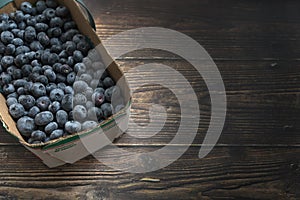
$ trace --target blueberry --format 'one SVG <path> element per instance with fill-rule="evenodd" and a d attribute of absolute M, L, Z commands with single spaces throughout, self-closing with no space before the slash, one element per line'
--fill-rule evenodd
<path fill-rule="evenodd" d="M 106 101 L 111 102 L 113 100 L 115 100 L 121 98 L 121 92 L 119 87 L 117 86 L 113 86 L 107 89 L 106 90 L 104 94 L 105 94 L 105 97 Z"/>
<path fill-rule="evenodd" d="M 63 47 L 69 55 L 73 55 L 73 53 L 76 49 L 76 44 L 75 43 L 71 41 L 67 41 L 67 42 L 63 44 Z"/>
<path fill-rule="evenodd" d="M 64 30 L 66 31 L 77 28 L 77 26 L 75 22 L 73 21 L 68 21 L 70 22 L 66 22 L 64 25 Z"/>
<path fill-rule="evenodd" d="M 74 91 L 75 91 L 80 93 L 85 91 L 88 87 L 88 84 L 86 82 L 82 81 L 76 81 L 76 83 L 75 81 L 73 85 Z"/>
<path fill-rule="evenodd" d="M 0 30 L 1 32 L 6 31 L 9 29 L 9 24 L 6 22 L 2 21 L 0 24 Z"/>
<path fill-rule="evenodd" d="M 75 95 L 74 98 L 74 104 L 77 105 L 85 105 L 87 101 L 87 99 L 84 94 L 80 93 L 79 93 Z"/>
<path fill-rule="evenodd" d="M 95 70 L 104 69 L 105 67 L 104 63 L 102 62 L 98 62 L 100 61 L 92 63 L 92 68 Z M 99 77 L 100 78 L 102 75 Z"/>
<path fill-rule="evenodd" d="M 94 121 L 87 121 L 83 123 L 82 126 L 82 131 L 89 130 L 90 130 L 98 126 L 98 123 Z"/>
<path fill-rule="evenodd" d="M 64 132 L 63 130 L 59 129 L 58 130 L 54 130 L 51 134 L 50 136 L 50 140 L 54 140 L 59 138 L 63 136 Z"/>
<path fill-rule="evenodd" d="M 87 83 L 90 83 L 92 81 L 93 77 L 89 74 L 81 74 L 79 78 L 79 80 L 83 81 Z"/>
<path fill-rule="evenodd" d="M 32 72 L 33 69 L 31 65 L 24 65 L 24 67 L 23 65 L 21 69 L 23 76 L 29 76 Z"/>
<path fill-rule="evenodd" d="M 64 6 L 58 6 L 56 9 L 56 15 L 60 17 L 65 17 L 69 15 L 69 11 L 68 8 L 67 8 Z"/>
<path fill-rule="evenodd" d="M 47 8 L 47 9 L 43 11 L 43 14 L 46 16 L 47 20 L 50 20 L 55 17 L 55 10 L 51 8 Z"/>
<path fill-rule="evenodd" d="M 122 104 L 120 104 L 116 106 L 114 110 L 114 113 L 117 113 L 126 107 Z"/>
<path fill-rule="evenodd" d="M 64 91 L 66 86 L 66 84 L 64 83 L 58 83 L 57 86 L 58 88 Z"/>
<path fill-rule="evenodd" d="M 6 44 L 7 44 L 11 43 L 14 38 L 14 37 L 13 33 L 12 33 L 8 31 L 3 31 L 1 34 L 1 41 Z"/>
<path fill-rule="evenodd" d="M 50 134 L 54 131 L 58 129 L 58 124 L 56 122 L 52 122 L 48 124 L 45 128 L 46 129 L 44 129 L 47 134 Z"/>
<path fill-rule="evenodd" d="M 61 45 L 53 45 L 55 46 L 51 46 L 51 50 L 50 48 L 51 52 L 56 53 L 56 54 L 60 54 L 63 50 Z M 58 55 L 59 57 L 60 60 L 60 56 Z"/>
<path fill-rule="evenodd" d="M 40 43 L 44 46 L 48 46 L 50 44 L 50 40 L 48 36 L 45 32 L 40 32 L 39 34 L 38 32 L 37 38 Z"/>
<path fill-rule="evenodd" d="M 74 91 L 72 87 L 70 86 L 66 86 L 64 90 L 65 94 L 72 94 L 73 96 L 74 92 Z"/>
<path fill-rule="evenodd" d="M 58 27 L 62 28 L 60 27 L 62 27 L 64 22 L 63 21 L 60 17 L 55 17 L 51 19 L 49 24 L 51 28 Z"/>
<path fill-rule="evenodd" d="M 14 71 L 17 69 L 19 69 L 15 66 L 13 65 L 11 66 L 6 69 L 7 73 L 11 75 L 12 76 Z"/>
<path fill-rule="evenodd" d="M 30 49 L 33 51 L 44 50 L 44 48 L 42 44 L 38 41 L 33 41 L 30 45 Z"/>
<path fill-rule="evenodd" d="M 28 26 L 35 26 L 37 22 L 36 18 L 32 16 L 26 20 L 27 27 Z"/>
<path fill-rule="evenodd" d="M 2 89 L 3 90 L 3 94 L 7 96 L 8 95 L 15 92 L 15 88 L 13 84 L 6 84 L 8 85 L 4 85 Z"/>
<path fill-rule="evenodd" d="M 26 91 L 24 87 L 19 87 L 17 90 L 17 94 L 20 95 L 26 95 Z"/>
<path fill-rule="evenodd" d="M 39 75 L 41 76 L 38 76 L 35 82 L 39 82 L 43 84 L 43 85 L 47 85 L 49 82 L 49 81 L 47 77 L 43 75 Z"/>
<path fill-rule="evenodd" d="M 6 13 L 1 13 L 0 16 L 0 21 L 8 21 L 9 19 L 9 15 Z"/>
<path fill-rule="evenodd" d="M 103 88 L 99 87 L 94 90 L 95 93 L 100 93 L 104 94 L 105 90 Z"/>
<path fill-rule="evenodd" d="M 49 105 L 48 110 L 54 114 L 59 110 L 60 110 L 61 107 L 60 102 L 56 101 L 53 102 Z"/>
<path fill-rule="evenodd" d="M 34 59 L 36 54 L 36 52 L 32 51 L 28 52 L 26 52 L 25 55 L 27 58 L 28 60 L 29 58 L 29 64 L 30 62 L 30 61 Z"/>
<path fill-rule="evenodd" d="M 25 112 L 25 110 L 23 106 L 24 105 L 18 104 L 20 103 L 14 103 L 16 104 L 12 104 L 9 108 L 9 112 L 11 116 L 15 119 L 18 119 L 24 116 Z"/>
<path fill-rule="evenodd" d="M 94 74 L 94 79 L 99 79 L 97 80 L 101 79 L 102 80 L 108 76 L 107 71 L 106 73 L 105 69 L 101 69 L 97 70 Z"/>
<path fill-rule="evenodd" d="M 84 36 L 81 34 L 77 34 L 73 36 L 72 41 L 76 44 L 77 44 L 82 41 L 85 41 L 85 36 Z"/>
<path fill-rule="evenodd" d="M 50 82 L 55 82 L 56 78 L 56 76 L 55 72 L 51 69 L 48 69 L 44 71 L 44 75 L 47 77 Z"/>
<path fill-rule="evenodd" d="M 43 111 L 45 112 L 42 112 L 36 115 L 35 117 L 35 121 L 36 125 L 41 126 L 47 125 L 48 124 L 53 121 L 54 117 L 52 113 L 48 111 Z"/>
<path fill-rule="evenodd" d="M 12 20 L 9 20 L 8 22 L 9 28 L 10 30 L 15 29 L 19 28 L 18 27 L 16 23 Z"/>
<path fill-rule="evenodd" d="M 31 61 L 31 66 L 35 67 L 38 66 L 36 67 L 41 67 L 41 63 L 38 63 L 40 62 L 36 59 Z"/>
<path fill-rule="evenodd" d="M 13 55 L 15 53 L 16 49 L 15 45 L 11 44 L 8 44 L 5 51 L 6 55 Z"/>
<path fill-rule="evenodd" d="M 72 56 L 69 56 L 66 62 L 67 65 L 72 66 L 76 63 L 75 62 Z"/>
<path fill-rule="evenodd" d="M 37 23 L 43 23 L 47 22 L 47 19 L 45 15 L 44 14 L 40 14 L 36 16 L 35 16 Z"/>
<path fill-rule="evenodd" d="M 104 103 L 105 99 L 105 97 L 103 93 L 99 92 L 95 92 L 92 96 L 92 100 L 93 102 L 96 106 L 100 106 Z"/>
<path fill-rule="evenodd" d="M 8 97 L 5 98 L 18 98 L 18 94 L 15 92 L 13 93 L 12 93 L 6 96 Z"/>
<path fill-rule="evenodd" d="M 21 95 L 18 100 L 20 104 L 22 104 L 26 110 L 28 110 L 32 108 L 35 104 L 35 102 L 36 102 L 34 97 L 30 95 Z"/>
<path fill-rule="evenodd" d="M 24 39 L 25 31 L 26 30 L 20 30 L 16 35 L 17 37 L 23 40 Z"/>
<path fill-rule="evenodd" d="M 59 57 L 62 58 L 68 58 L 68 54 L 67 54 L 66 50 L 62 50 L 59 54 Z"/>
<path fill-rule="evenodd" d="M 52 37 L 50 38 L 55 37 L 60 37 L 62 33 L 62 32 L 61 28 L 57 27 L 52 28 L 48 29 L 47 33 L 49 37 Z"/>
<path fill-rule="evenodd" d="M 27 26 L 25 22 L 21 22 L 17 24 L 18 28 L 22 30 L 26 30 L 25 29 Z M 18 35 L 17 33 L 16 36 Z"/>
<path fill-rule="evenodd" d="M 113 112 L 113 108 L 111 104 L 109 103 L 105 103 L 101 105 L 101 110 L 103 111 L 103 115 L 105 119 L 110 118 L 108 117 L 112 116 Z"/>
<path fill-rule="evenodd" d="M 14 38 L 12 41 L 12 45 L 13 44 L 18 47 L 18 46 L 22 46 L 24 43 L 22 39 L 18 38 Z"/>
<path fill-rule="evenodd" d="M 54 83 L 48 83 L 46 86 L 46 91 L 49 95 L 51 91 L 57 88 L 57 85 Z"/>
<path fill-rule="evenodd" d="M 56 8 L 58 5 L 55 0 L 46 0 L 46 5 L 50 8 Z"/>
<path fill-rule="evenodd" d="M 103 84 L 105 88 L 109 88 L 115 85 L 114 81 L 109 77 L 107 77 L 103 80 Z"/>
<path fill-rule="evenodd" d="M 90 87 L 93 88 L 97 88 L 99 84 L 99 80 L 95 79 L 93 79 L 90 83 Z"/>
<path fill-rule="evenodd" d="M 46 65 L 42 66 L 42 68 L 45 74 L 46 69 L 47 70 L 52 70 L 53 72 L 53 68 L 49 65 Z"/>
<path fill-rule="evenodd" d="M 41 55 L 41 63 L 45 65 L 48 64 L 48 60 L 51 54 L 50 52 L 46 51 L 44 51 Z"/>
<path fill-rule="evenodd" d="M 6 101 L 7 106 L 9 107 L 14 104 L 18 103 L 18 100 L 15 98 L 14 98 L 10 97 L 12 98 L 8 98 Z"/>
<path fill-rule="evenodd" d="M 27 81 L 24 86 L 25 91 L 28 95 L 30 93 L 31 95 L 31 91 L 33 87 L 33 82 L 29 81 Z"/>
<path fill-rule="evenodd" d="M 20 8 L 23 12 L 27 14 L 31 14 L 32 12 L 32 4 L 28 2 L 22 2 Z"/>
<path fill-rule="evenodd" d="M 49 26 L 45 23 L 37 23 L 34 25 L 37 32 L 44 32 L 48 30 Z"/>
<path fill-rule="evenodd" d="M 41 83 L 37 83 L 39 82 L 35 83 L 34 83 L 32 87 L 31 91 L 34 97 L 35 96 L 37 98 L 43 96 L 47 95 L 46 94 L 46 90 L 45 86 Z"/>
<path fill-rule="evenodd" d="M 46 135 L 43 131 L 38 130 L 33 132 L 32 131 L 31 137 L 33 140 L 38 141 L 44 141 L 45 140 L 47 136 Z"/>
<path fill-rule="evenodd" d="M 67 31 L 62 35 L 61 40 L 64 41 L 64 40 L 67 41 L 71 41 L 73 39 L 74 35 L 78 34 L 80 32 L 76 29 L 71 29 Z"/>
<path fill-rule="evenodd" d="M 72 94 L 68 94 L 64 96 L 61 103 L 62 108 L 67 111 L 71 111 L 73 107 L 73 96 Z"/>
<path fill-rule="evenodd" d="M 98 120 L 98 121 L 103 118 L 103 113 L 101 109 L 97 107 L 92 107 L 88 109 L 88 119 L 94 120 Z"/>
<path fill-rule="evenodd" d="M 87 101 L 85 106 L 87 110 L 88 110 L 93 107 L 94 107 L 94 103 L 91 101 Z"/>
<path fill-rule="evenodd" d="M 36 100 L 36 105 L 41 109 L 39 110 L 44 111 L 48 110 L 48 106 L 49 107 L 51 103 L 50 99 L 46 96 L 42 96 L 44 97 L 41 97 Z"/>
<path fill-rule="evenodd" d="M 84 63 L 77 63 L 76 65 L 75 63 L 74 69 L 75 73 L 79 74 L 79 75 L 85 72 L 86 71 L 86 67 Z"/>
<path fill-rule="evenodd" d="M 34 74 L 36 74 L 37 77 L 36 78 L 40 75 L 38 74 L 41 74 L 43 70 L 41 66 L 34 66 L 32 70 L 33 75 Z"/>
<path fill-rule="evenodd" d="M 16 48 L 15 55 L 26 54 L 24 53 L 30 52 L 30 48 L 26 46 L 20 46 Z"/>
<path fill-rule="evenodd" d="M 59 61 L 59 56 L 55 53 L 51 53 L 48 58 L 48 62 L 51 66 L 52 65 Z"/>
<path fill-rule="evenodd" d="M 3 85 L 9 84 L 12 80 L 12 76 L 9 74 L 5 72 L 2 72 L 0 76 L 0 84 Z"/>
<path fill-rule="evenodd" d="M 65 124 L 68 120 L 68 114 L 67 112 L 63 110 L 59 110 L 56 114 L 56 122 L 58 123 L 59 127 L 64 128 Z"/>
<path fill-rule="evenodd" d="M 82 61 L 84 56 L 82 55 L 81 51 L 75 50 L 73 53 L 73 58 L 75 62 L 81 62 Z"/>
<path fill-rule="evenodd" d="M 81 105 L 76 105 L 73 110 L 73 115 L 75 120 L 79 121 L 83 121 L 87 116 L 87 111 L 85 107 Z"/>
<path fill-rule="evenodd" d="M 42 13 L 43 11 L 47 9 L 47 6 L 45 1 L 41 0 L 39 0 L 38 2 L 37 0 L 36 7 L 38 13 Z"/>
<path fill-rule="evenodd" d="M 6 68 L 10 66 L 14 63 L 14 57 L 10 56 L 4 56 L 1 60 L 1 65 L 5 68 Z"/>
<path fill-rule="evenodd" d="M 83 53 L 85 55 L 87 55 L 88 52 L 91 47 L 89 44 L 90 43 L 84 42 L 86 41 L 82 41 L 77 44 L 77 49 Z"/>
<path fill-rule="evenodd" d="M 17 121 L 17 127 L 19 131 L 22 135 L 26 137 L 30 137 L 32 132 L 36 129 L 36 126 L 34 120 L 31 118 L 26 116 L 21 118 Z"/>
<path fill-rule="evenodd" d="M 53 101 L 57 101 L 61 102 L 64 96 L 64 91 L 61 89 L 53 89 L 50 93 L 50 99 Z"/>
<path fill-rule="evenodd" d="M 80 123 L 76 121 L 68 121 L 67 123 L 66 121 L 65 128 L 65 129 L 68 133 L 73 134 L 77 133 L 81 131 L 81 123 Z"/>
<path fill-rule="evenodd" d="M 53 37 L 55 38 L 51 38 L 50 40 L 50 44 L 53 46 L 54 45 L 62 45 L 61 41 L 57 38 Z"/>
<path fill-rule="evenodd" d="M 6 45 L 4 45 L 0 40 L 0 54 L 4 54 L 6 49 Z M 2 59 L 2 56 L 1 57 Z"/>
<path fill-rule="evenodd" d="M 32 109 L 31 107 L 28 113 L 28 116 L 34 118 L 39 112 L 40 114 L 40 110 L 37 106 L 33 106 Z"/>
<path fill-rule="evenodd" d="M 31 26 L 28 26 L 25 30 L 24 35 L 24 39 L 28 42 L 33 42 L 36 38 L 37 35 L 36 32 L 35 28 Z"/>
<path fill-rule="evenodd" d="M 59 73 L 55 75 L 57 76 L 56 80 L 56 83 L 65 83 L 66 82 L 66 78 L 65 75 Z"/>
<path fill-rule="evenodd" d="M 92 96 L 94 92 L 92 88 L 88 87 L 83 93 L 84 95 L 88 100 L 92 99 Z"/>
<path fill-rule="evenodd" d="M 67 77 L 67 82 L 69 85 L 73 85 L 75 81 L 76 77 L 76 73 L 74 72 L 72 72 L 68 74 Z"/>
<path fill-rule="evenodd" d="M 25 79 L 20 79 L 13 81 L 13 83 L 16 88 L 23 87 L 24 87 L 27 82 Z"/>
<path fill-rule="evenodd" d="M 19 23 L 20 21 L 21 23 L 24 19 L 24 13 L 21 11 L 17 10 L 15 13 L 15 15 L 14 20 Z"/>

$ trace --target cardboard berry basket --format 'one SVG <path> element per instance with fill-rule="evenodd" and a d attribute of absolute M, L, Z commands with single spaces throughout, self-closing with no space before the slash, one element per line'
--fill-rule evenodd
<path fill-rule="evenodd" d="M 73 19 L 76 23 L 81 33 L 88 37 L 101 57 L 105 65 L 109 66 L 107 70 L 112 78 L 116 81 L 121 88 L 126 105 L 124 109 L 114 115 L 101 123 L 94 129 L 48 142 L 49 143 L 31 145 L 26 142 L 21 135 L 18 130 L 15 122 L 9 114 L 4 96 L 0 93 L 0 119 L 5 129 L 13 136 L 18 139 L 20 143 L 37 156 L 44 162 L 44 164 L 51 168 L 63 165 L 67 163 L 73 163 L 110 144 L 117 138 L 127 129 L 131 102 L 130 91 L 127 82 L 119 68 L 101 44 L 101 41 L 94 30 L 94 24 L 89 12 L 82 9 L 86 7 L 78 0 L 57 0 L 58 3 L 67 7 L 70 11 Z M 21 0 L 1 0 L 0 5 L 0 13 L 9 13 L 16 10 L 23 1 Z M 26 0 L 34 4 L 37 0 Z M 85 17 L 87 13 L 89 17 Z"/>

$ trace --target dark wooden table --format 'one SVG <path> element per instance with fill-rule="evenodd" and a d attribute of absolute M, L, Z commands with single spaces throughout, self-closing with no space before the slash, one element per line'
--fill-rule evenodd
<path fill-rule="evenodd" d="M 126 30 L 142 27 L 163 27 L 173 29 L 188 35 L 200 43 L 209 53 L 217 64 L 223 78 L 227 93 L 228 109 L 225 126 L 219 141 L 211 153 L 203 159 L 198 159 L 198 152 L 208 127 L 210 116 L 210 99 L 204 82 L 195 72 L 194 68 L 185 61 L 170 53 L 150 49 L 127 54 L 117 61 L 125 72 L 138 65 L 156 62 L 168 65 L 180 71 L 191 83 L 198 96 L 202 116 L 197 135 L 192 145 L 181 158 L 169 166 L 158 171 L 144 174 L 131 174 L 115 170 L 106 166 L 91 156 L 84 159 L 73 165 L 68 165 L 54 169 L 48 169 L 35 157 L 2 129 L 0 135 L 0 199 L 14 199 L 18 198 L 35 199 L 271 199 L 300 199 L 300 137 L 299 133 L 300 111 L 300 22 L 300 2 L 295 0 L 258 1 L 254 0 L 237 1 L 195 0 L 180 1 L 168 0 L 150 0 L 146 1 L 130 0 L 86 0 L 87 5 L 91 10 L 97 22 L 97 33 L 103 39 Z M 160 133 L 149 139 L 136 139 L 126 134 L 116 142 L 120 147 L 130 151 L 153 151 L 168 144 L 173 137 L 180 119 L 180 113 L 176 99 L 170 91 L 162 87 L 150 85 L 137 89 L 133 96 L 132 116 L 129 122 L 149 122 L 148 109 L 151 102 L 160 103 L 168 105 L 168 122 Z M 131 80 L 141 81 L 137 75 L 128 73 L 127 77 Z M 140 181 L 146 177 L 160 180 L 158 182 Z"/>

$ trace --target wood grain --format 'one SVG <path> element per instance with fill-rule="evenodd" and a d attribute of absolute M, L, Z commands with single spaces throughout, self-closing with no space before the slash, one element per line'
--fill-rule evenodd
<path fill-rule="evenodd" d="M 300 138 L 299 134 L 300 106 L 300 76 L 299 67 L 300 51 L 299 2 L 293 0 L 255 1 L 236 1 L 197 0 L 179 1 L 167 0 L 155 1 L 117 0 L 113 1 L 99 0 L 84 0 L 96 19 L 98 35 L 104 40 L 113 35 L 130 29 L 149 26 L 170 28 L 186 34 L 201 44 L 210 54 L 218 66 L 226 88 L 228 107 L 226 121 L 221 137 L 213 151 L 205 158 L 200 160 L 197 156 L 210 121 L 211 109 L 209 94 L 205 83 L 193 67 L 183 59 L 169 52 L 148 49 L 132 52 L 122 56 L 118 62 L 135 91 L 129 127 L 134 123 L 145 124 L 149 122 L 149 108 L 153 102 L 165 106 L 168 116 L 167 122 L 160 133 L 150 138 L 144 139 L 133 138 L 130 134 L 143 136 L 149 133 L 131 129 L 116 142 L 119 147 L 130 152 L 140 153 L 154 151 L 167 145 L 175 135 L 180 122 L 180 109 L 177 99 L 171 91 L 159 85 L 147 85 L 148 80 L 157 78 L 158 74 L 146 72 L 142 74 L 131 71 L 135 67 L 143 64 L 158 63 L 168 65 L 182 74 L 188 79 L 197 95 L 201 113 L 201 119 L 196 138 L 186 153 L 178 160 L 169 166 L 158 171 L 144 174 L 130 174 L 109 167 L 90 156 L 72 165 L 68 165 L 53 169 L 49 169 L 1 128 L 0 133 L 0 199 L 202 199 L 206 200 L 217 199 L 290 199 L 295 200 L 300 199 L 299 189 L 300 185 Z M 100 160 L 109 157 L 115 158 L 115 162 L 123 163 L 125 159 L 110 149 L 105 149 L 99 156 Z M 110 44 L 117 48 L 125 44 L 121 40 Z M 144 178 L 157 179 L 156 183 L 140 181 Z M 172 80 L 175 84 L 180 85 L 180 80 Z M 158 38 L 165 41 L 170 38 Z M 170 39 L 170 45 L 175 45 Z M 278 65 L 272 67 L 273 62 Z M 141 83 L 147 84 L 139 87 Z M 179 87 L 180 92 L 185 92 Z"/>

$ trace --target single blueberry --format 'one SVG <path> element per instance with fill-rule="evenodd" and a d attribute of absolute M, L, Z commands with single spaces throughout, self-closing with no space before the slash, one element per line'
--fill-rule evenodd
<path fill-rule="evenodd" d="M 60 110 L 61 107 L 60 102 L 56 101 L 53 102 L 49 105 L 48 110 L 54 114 L 59 110 Z"/>
<path fill-rule="evenodd" d="M 85 107 L 81 105 L 76 105 L 73 110 L 73 115 L 75 120 L 80 121 L 84 121 L 82 120 L 86 119 L 87 115 L 87 111 Z"/>
<path fill-rule="evenodd" d="M 54 120 L 54 118 L 53 114 L 49 111 L 45 111 L 43 112 L 42 112 L 36 115 L 35 117 L 35 121 L 36 125 L 40 126 L 44 126 L 48 124 Z"/>
<path fill-rule="evenodd" d="M 38 106 L 38 107 L 41 111 L 45 111 L 48 110 L 49 105 L 50 107 L 51 102 L 49 98 L 50 97 L 44 96 L 39 98 L 36 100 L 36 106 Z"/>
<path fill-rule="evenodd" d="M 46 129 L 44 129 L 47 134 L 50 134 L 54 131 L 58 129 L 58 124 L 56 122 L 52 122 L 48 124 L 45 128 Z"/>
<path fill-rule="evenodd" d="M 45 86 L 41 83 L 37 83 L 39 82 L 35 83 L 34 83 L 32 87 L 31 91 L 34 97 L 39 98 L 37 97 L 45 96 L 46 94 L 46 90 Z"/>
<path fill-rule="evenodd" d="M 58 130 L 54 130 L 51 134 L 50 136 L 50 140 L 54 140 L 59 138 L 63 136 L 64 132 L 63 130 L 59 129 Z"/>
<path fill-rule="evenodd" d="M 30 137 L 32 132 L 35 130 L 36 130 L 36 126 L 34 120 L 32 118 L 25 116 L 21 118 L 17 121 L 17 127 L 19 131 L 22 135 L 26 137 Z"/>
<path fill-rule="evenodd" d="M 56 112 L 56 122 L 58 123 L 59 127 L 64 128 L 65 124 L 68 120 L 68 114 L 67 112 L 63 110 L 60 110 Z"/>
<path fill-rule="evenodd" d="M 46 138 L 47 137 L 45 133 L 42 131 L 38 130 L 33 132 L 32 131 L 31 137 L 33 140 L 38 141 L 42 141 L 43 142 Z"/>
<path fill-rule="evenodd" d="M 15 119 L 18 119 L 24 116 L 25 114 L 25 110 L 23 106 L 24 105 L 22 105 L 18 103 L 14 103 L 16 104 L 12 104 L 9 108 L 9 112 L 11 116 Z"/>
<path fill-rule="evenodd" d="M 28 116 L 32 118 L 34 118 L 39 112 L 40 114 L 40 110 L 37 106 L 33 106 L 32 109 L 31 107 L 28 113 Z"/>
<path fill-rule="evenodd" d="M 90 130 L 98 126 L 98 123 L 94 121 L 87 121 L 83 123 L 82 126 L 82 131 Z"/>
<path fill-rule="evenodd" d="M 103 113 L 103 117 L 106 119 L 110 117 L 111 115 L 112 117 L 113 112 L 113 108 L 111 104 L 109 103 L 105 103 L 101 105 L 101 109 Z"/>
<path fill-rule="evenodd" d="M 81 131 L 81 123 L 80 123 L 76 121 L 68 121 L 67 123 L 66 121 L 65 128 L 65 129 L 68 133 L 73 134 L 77 133 Z"/>
<path fill-rule="evenodd" d="M 22 104 L 26 110 L 28 110 L 34 106 L 36 102 L 34 97 L 30 95 L 22 95 L 20 96 L 19 96 L 18 100 L 20 104 Z"/>

